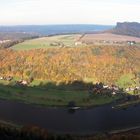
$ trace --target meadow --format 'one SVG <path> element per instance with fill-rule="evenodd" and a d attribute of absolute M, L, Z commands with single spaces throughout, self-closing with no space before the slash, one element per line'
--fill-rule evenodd
<path fill-rule="evenodd" d="M 113 102 L 115 100 L 120 98 L 121 97 L 120 95 L 116 96 L 112 96 L 102 95 L 103 96 L 97 95 L 91 95 L 87 89 L 79 89 L 76 87 L 77 88 L 76 90 L 74 86 L 68 85 L 56 86 L 56 85 L 49 83 L 43 86 L 35 84 L 35 86 L 32 82 L 32 84 L 28 86 L 25 86 L 13 85 L 13 81 L 9 82 L 5 81 L 7 82 L 1 82 L 0 87 L 0 99 L 10 100 L 27 103 L 34 104 L 41 106 L 54 107 L 62 106 L 66 106 L 70 103 L 68 102 L 75 102 L 75 103 L 77 106 L 86 107 L 102 105 Z M 38 83 L 39 82 L 34 82 L 34 83 Z"/>
<path fill-rule="evenodd" d="M 25 42 L 17 44 L 12 47 L 12 49 L 17 50 L 24 50 L 37 49 L 41 48 L 45 49 L 46 48 L 59 47 L 63 44 L 65 46 L 69 47 L 73 47 L 75 43 L 75 41 L 82 35 L 78 34 L 73 34 L 69 35 L 61 35 L 46 37 L 39 38 L 25 41 Z M 57 43 L 58 43 L 58 44 L 58 45 L 52 45 L 56 43 Z M 59 42 L 61 44 L 59 45 Z"/>
<path fill-rule="evenodd" d="M 45 37 L 42 37 L 34 39 L 30 39 L 25 41 L 21 43 L 19 43 L 11 47 L 12 49 L 17 50 L 23 50 L 40 49 L 54 48 L 63 47 L 79 47 L 95 45 L 128 45 L 127 42 L 128 41 L 135 41 L 138 46 L 139 46 L 140 40 L 140 38 L 128 36 L 114 34 L 108 33 L 101 33 L 99 34 L 75 34 L 61 35 L 57 35 Z M 74 44 L 79 43 L 76 45 Z"/>

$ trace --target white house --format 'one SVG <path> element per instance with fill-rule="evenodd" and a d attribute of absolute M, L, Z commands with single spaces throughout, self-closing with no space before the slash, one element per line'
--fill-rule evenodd
<path fill-rule="evenodd" d="M 75 46 L 82 45 L 82 42 L 78 41 L 76 43 L 75 41 Z"/>
<path fill-rule="evenodd" d="M 107 85 L 103 85 L 104 90 L 105 89 L 110 87 Z"/>
<path fill-rule="evenodd" d="M 116 92 L 112 92 L 112 95 L 116 95 Z"/>
<path fill-rule="evenodd" d="M 0 80 L 3 80 L 3 77 L 0 77 Z"/>
<path fill-rule="evenodd" d="M 27 81 L 23 80 L 22 83 L 22 85 L 27 85 L 29 83 Z"/>

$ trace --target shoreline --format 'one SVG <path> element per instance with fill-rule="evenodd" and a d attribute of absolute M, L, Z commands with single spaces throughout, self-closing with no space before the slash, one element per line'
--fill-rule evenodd
<path fill-rule="evenodd" d="M 109 134 L 119 134 L 124 133 L 135 130 L 140 129 L 140 124 L 139 126 L 131 127 L 122 129 L 114 130 L 110 131 Z"/>
<path fill-rule="evenodd" d="M 0 97 L 0 101 L 5 101 L 18 103 L 27 105 L 31 105 L 35 107 L 42 107 L 48 109 L 68 109 L 70 108 L 66 105 L 59 105 L 55 106 L 55 105 L 48 106 L 43 104 L 31 103 L 25 101 L 17 100 L 5 99 Z M 81 107 L 77 110 L 81 110 L 92 109 L 98 107 L 102 107 L 108 105 L 112 105 L 114 101 L 112 102 L 98 105 L 84 106 L 75 106 L 77 107 Z"/>
<path fill-rule="evenodd" d="M 140 129 L 140 125 L 138 126 L 129 127 L 120 129 L 116 129 L 109 131 L 111 130 L 106 131 L 102 131 L 98 132 L 100 131 L 90 132 L 83 132 L 85 133 L 81 132 L 76 132 L 78 133 L 72 132 L 66 132 L 68 131 L 63 132 L 57 131 L 58 132 L 51 130 L 53 131 L 51 131 L 46 128 L 42 128 L 45 129 L 49 132 L 47 133 L 58 135 L 70 135 L 76 137 L 76 136 L 81 137 L 90 137 L 95 136 L 100 134 L 102 135 L 106 134 L 104 135 L 115 135 L 127 133 L 132 131 L 136 131 Z M 5 125 L 11 127 L 17 128 L 18 129 L 22 129 L 20 128 L 24 127 L 24 125 L 20 125 L 11 121 L 5 120 L 0 120 L 0 125 Z"/>

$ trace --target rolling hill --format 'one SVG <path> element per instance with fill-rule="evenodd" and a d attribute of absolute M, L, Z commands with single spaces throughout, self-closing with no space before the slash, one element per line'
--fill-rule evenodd
<path fill-rule="evenodd" d="M 37 80 L 48 81 L 52 81 L 58 83 L 65 82 L 63 83 L 71 82 L 76 80 L 85 81 L 99 82 L 103 82 L 107 84 L 117 84 L 124 87 L 132 85 L 136 85 L 140 78 L 140 47 L 136 46 L 113 46 L 109 45 L 109 46 L 102 45 L 98 46 L 94 45 L 93 46 L 83 47 L 58 47 L 43 49 L 34 49 L 26 51 L 20 50 L 22 51 L 17 51 L 10 49 L 6 49 L 0 50 L 0 76 L 10 76 L 28 79 L 32 77 Z"/>

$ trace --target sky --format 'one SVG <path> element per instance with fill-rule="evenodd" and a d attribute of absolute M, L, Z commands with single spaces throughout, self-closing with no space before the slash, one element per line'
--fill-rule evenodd
<path fill-rule="evenodd" d="M 122 22 L 126 21 L 133 22 L 131 21 L 140 22 L 140 0 L 0 0 L 0 25 L 33 25 L 64 24 L 92 24 L 111 25 L 115 25 L 117 21 L 118 22 Z"/>

